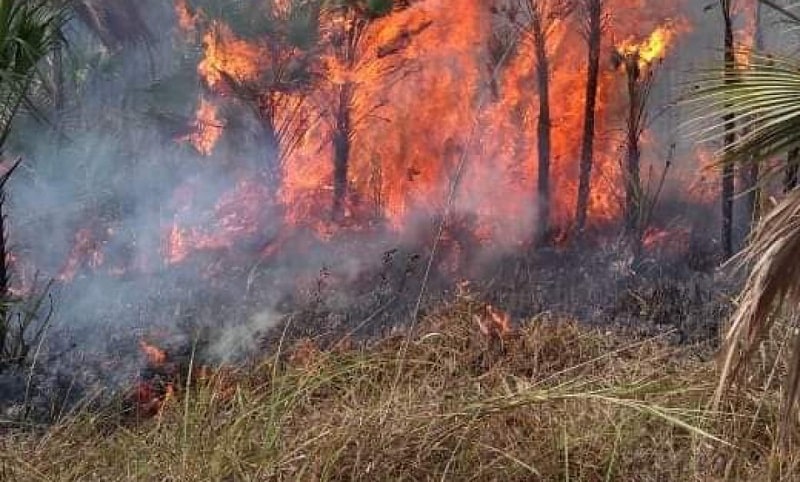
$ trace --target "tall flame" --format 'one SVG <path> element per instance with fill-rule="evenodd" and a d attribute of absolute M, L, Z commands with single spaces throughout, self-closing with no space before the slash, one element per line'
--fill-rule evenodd
<path fill-rule="evenodd" d="M 453 211 L 479 241 L 516 245 L 530 239 L 535 225 L 537 172 L 537 120 L 539 101 L 535 77 L 537 67 L 532 43 L 527 35 L 506 50 L 500 64 L 489 47 L 503 21 L 486 7 L 486 0 L 420 0 L 381 19 L 371 20 L 361 40 L 365 44 L 352 63 L 343 63 L 323 49 L 316 56 L 316 81 L 307 102 L 293 106 L 308 120 L 292 154 L 281 162 L 280 182 L 275 197 L 264 191 L 254 198 L 279 200 L 288 226 L 302 223 L 314 227 L 324 239 L 333 231 L 327 219 L 333 190 L 332 93 L 346 84 L 354 89 L 351 118 L 358 119 L 349 145 L 347 210 L 355 225 L 379 218 L 401 233 L 414 221 L 439 215 L 447 202 L 453 181 L 460 173 Z M 586 82 L 586 46 L 575 19 L 554 22 L 549 37 L 550 89 L 552 117 L 551 199 L 553 223 L 568 227 L 575 210 Z M 636 55 L 643 67 L 665 57 L 678 37 L 691 28 L 681 14 L 688 2 L 681 0 L 665 5 L 655 0 L 608 0 L 607 7 L 611 13 L 607 38 L 627 39 L 617 46 L 618 53 Z M 620 170 L 615 133 L 623 118 L 623 80 L 603 61 L 598 92 L 596 138 L 589 213 L 595 224 L 613 220 L 620 216 Z M 254 84 L 268 76 L 274 50 L 264 38 L 239 38 L 228 25 L 216 19 L 202 31 L 203 56 L 197 69 L 207 88 L 225 97 L 227 79 Z M 166 232 L 171 260 L 180 260 L 197 247 L 229 246 L 232 239 L 259 228 L 242 228 L 241 219 L 258 221 L 245 206 L 241 216 L 232 215 L 240 208 L 216 209 L 216 226 L 183 226 L 178 222 Z M 197 130 L 192 141 L 201 153 L 209 153 L 221 135 L 221 129 Z M 200 100 L 198 125 L 222 125 L 211 105 Z M 386 82 L 386 71 L 403 70 L 397 81 Z M 230 196 L 244 206 L 253 201 Z M 181 20 L 182 28 L 200 24 Z M 333 23 L 323 26 L 323 32 L 335 30 Z M 188 9 L 180 18 L 196 18 Z M 335 16 L 322 22 L 342 21 Z M 277 8 L 289 8 L 285 0 Z"/>

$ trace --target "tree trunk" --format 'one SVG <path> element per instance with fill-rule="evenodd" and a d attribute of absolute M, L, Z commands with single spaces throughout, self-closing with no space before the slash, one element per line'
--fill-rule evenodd
<path fill-rule="evenodd" d="M 756 159 L 751 159 L 749 165 L 743 168 L 741 174 L 742 191 L 746 193 L 743 204 L 743 220 L 742 238 L 746 239 L 755 224 L 758 212 L 758 208 L 760 195 L 758 187 L 758 183 L 760 174 L 759 164 Z M 756 27 L 754 46 L 756 51 L 762 51 L 764 47 L 764 43 L 763 32 L 761 26 L 761 3 L 757 2 L 755 14 L 755 29 Z"/>
<path fill-rule="evenodd" d="M 727 159 L 723 161 L 722 174 L 722 190 L 721 194 L 722 212 L 722 227 L 721 238 L 723 253 L 726 260 L 733 255 L 733 205 L 735 190 L 734 179 L 735 171 L 733 163 Z M 725 25 L 724 49 L 725 71 L 725 82 L 730 83 L 735 70 L 735 48 L 730 1 L 721 0 Z M 724 146 L 727 150 L 735 141 L 735 123 L 733 114 L 728 114 L 723 118 L 725 131 L 724 140 Z"/>
<path fill-rule="evenodd" d="M 640 204 L 641 190 L 640 167 L 641 153 L 639 133 L 640 129 L 641 95 L 639 81 L 640 74 L 637 57 L 629 60 L 627 67 L 629 106 L 626 137 L 625 178 L 625 230 L 628 235 L 638 237 L 640 214 Z"/>
<path fill-rule="evenodd" d="M 798 185 L 800 170 L 800 148 L 793 148 L 788 154 L 786 164 L 784 187 L 784 191 L 787 193 L 795 189 Z"/>
<path fill-rule="evenodd" d="M 550 207 L 550 168 L 551 146 L 551 122 L 549 96 L 549 62 L 546 49 L 546 40 L 543 23 L 537 12 L 533 17 L 533 31 L 534 43 L 537 66 L 537 76 L 539 96 L 539 113 L 537 133 L 538 151 L 537 214 L 537 231 L 536 236 L 538 242 L 543 242 L 548 235 L 549 229 Z"/>
<path fill-rule="evenodd" d="M 0 300 L 5 301 L 8 297 L 10 280 L 9 257 L 7 242 L 5 203 L 5 192 L 0 192 Z"/>
<path fill-rule="evenodd" d="M 347 197 L 348 176 L 351 142 L 350 144 L 351 128 L 350 95 L 351 87 L 348 83 L 339 88 L 339 96 L 336 117 L 335 127 L 333 135 L 334 158 L 333 195 L 332 217 L 335 222 L 343 219 L 345 214 L 345 205 Z"/>
<path fill-rule="evenodd" d="M 588 63 L 587 84 L 585 100 L 584 122 L 580 164 L 579 183 L 576 213 L 576 229 L 579 234 L 585 229 L 590 193 L 591 175 L 593 164 L 593 153 L 595 133 L 597 95 L 599 84 L 599 71 L 600 52 L 602 37 L 602 24 L 603 0 L 588 0 L 588 36 L 587 40 L 588 52 Z"/>
<path fill-rule="evenodd" d="M 9 264 L 10 256 L 9 247 L 7 242 L 6 209 L 6 187 L 8 182 L 21 161 L 17 158 L 10 166 L 6 173 L 0 176 L 0 301 L 7 301 L 10 289 L 10 268 Z"/>
<path fill-rule="evenodd" d="M 745 182 L 744 188 L 746 189 L 745 204 L 746 228 L 744 233 L 745 237 L 749 234 L 756 221 L 758 210 L 760 195 L 758 187 L 758 183 L 760 175 L 760 167 L 758 161 L 752 160 L 745 170 L 744 180 Z"/>

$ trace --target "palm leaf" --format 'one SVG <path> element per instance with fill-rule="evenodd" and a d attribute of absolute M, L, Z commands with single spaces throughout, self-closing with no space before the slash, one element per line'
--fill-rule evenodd
<path fill-rule="evenodd" d="M 701 76 L 696 90 L 687 103 L 696 105 L 699 109 L 685 127 L 697 133 L 700 141 L 713 141 L 723 138 L 725 124 L 732 120 L 735 124 L 737 139 L 716 154 L 726 161 L 742 162 L 765 161 L 800 146 L 800 63 L 794 60 L 758 55 L 754 55 L 750 66 L 732 72 L 710 71 Z"/>
<path fill-rule="evenodd" d="M 33 109 L 29 94 L 34 83 L 44 89 L 47 83 L 37 81 L 44 77 L 39 69 L 40 62 L 52 52 L 55 46 L 62 42 L 61 29 L 67 18 L 67 11 L 65 7 L 54 6 L 46 0 L 0 0 L 0 149 L 10 133 L 11 122 L 20 109 L 27 107 Z"/>

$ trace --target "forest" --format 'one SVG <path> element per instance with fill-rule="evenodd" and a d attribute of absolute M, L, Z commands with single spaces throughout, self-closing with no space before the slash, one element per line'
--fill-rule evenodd
<path fill-rule="evenodd" d="M 800 227 L 800 7 L 787 0 L 87 0 L 0 0 L 0 481 L 134 480 L 800 480 L 800 336 L 798 330 Z"/>

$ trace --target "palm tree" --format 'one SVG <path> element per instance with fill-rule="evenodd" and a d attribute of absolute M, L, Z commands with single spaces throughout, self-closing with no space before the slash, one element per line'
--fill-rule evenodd
<path fill-rule="evenodd" d="M 697 116 L 694 121 L 705 122 L 715 118 L 724 118 L 723 125 L 716 121 L 706 133 L 735 124 L 736 139 L 726 144 L 721 154 L 723 165 L 759 163 L 788 154 L 791 159 L 800 147 L 800 59 L 774 57 L 756 54 L 748 67 L 734 71 L 727 69 L 722 73 L 712 73 L 702 80 L 693 101 L 699 101 L 708 114 Z M 739 256 L 740 264 L 749 267 L 749 275 L 739 298 L 723 348 L 723 361 L 721 377 L 716 399 L 717 404 L 727 387 L 741 374 L 747 362 L 774 325 L 777 316 L 786 305 L 794 307 L 800 302 L 800 264 L 796 262 L 800 247 L 800 190 L 794 189 L 767 216 L 760 220 L 752 234 L 748 246 Z M 783 426 L 788 425 L 791 410 L 800 396 L 800 337 L 795 337 L 794 352 L 786 384 L 786 398 Z M 800 25 L 800 17 L 771 0 L 758 0 L 763 4 L 781 13 L 791 22 Z M 772 169 L 765 172 L 764 177 L 766 181 L 783 170 Z M 726 137 L 732 135 L 728 129 L 724 129 Z"/>
<path fill-rule="evenodd" d="M 32 92 L 41 90 L 46 84 L 39 68 L 41 62 L 62 42 L 61 29 L 66 19 L 65 7 L 54 6 L 46 0 L 0 0 L 0 157 L 2 161 L 3 148 L 11 130 L 13 120 L 22 109 L 33 109 Z M 5 197 L 4 188 L 19 161 L 7 164 L 0 178 L 0 304 L 4 304 L 8 298 L 9 269 L 7 263 L 8 256 L 6 238 L 5 215 L 3 211 Z M 19 328 L 22 332 L 12 333 L 4 315 L 0 320 L 0 369 L 6 363 L 23 361 L 26 355 L 27 345 L 24 340 L 24 327 Z"/>
<path fill-rule="evenodd" d="M 368 40 L 371 28 L 376 21 L 406 7 L 399 2 L 392 0 L 328 0 L 324 6 L 323 22 L 326 35 L 324 46 L 327 53 L 326 69 L 345 75 L 324 75 L 325 105 L 324 110 L 329 112 L 326 119 L 332 127 L 333 161 L 333 187 L 332 220 L 341 221 L 345 216 L 345 209 L 348 199 L 348 187 L 352 148 L 362 121 L 381 106 L 369 105 L 366 112 L 357 112 L 356 106 L 363 100 L 357 83 L 351 79 L 364 72 L 376 72 L 382 82 L 388 85 L 403 68 L 403 61 L 387 61 L 390 56 L 393 60 L 402 48 L 397 46 L 380 47 L 372 56 Z"/>

